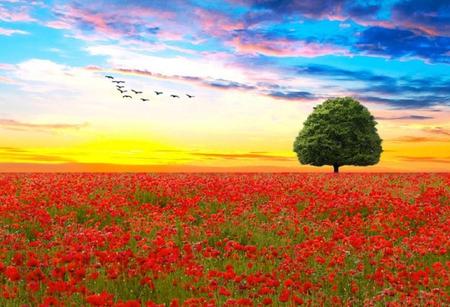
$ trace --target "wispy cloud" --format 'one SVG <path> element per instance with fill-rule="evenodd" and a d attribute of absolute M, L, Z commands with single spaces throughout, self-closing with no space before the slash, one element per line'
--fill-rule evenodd
<path fill-rule="evenodd" d="M 11 29 L 7 29 L 0 27 L 0 35 L 3 35 L 10 36 L 14 34 L 29 34 L 28 32 L 21 30 Z"/>
<path fill-rule="evenodd" d="M 252 90 L 256 88 L 255 86 L 243 84 L 238 82 L 229 80 L 208 78 L 204 78 L 193 76 L 171 75 L 166 75 L 149 71 L 136 69 L 123 69 L 120 68 L 112 70 L 116 72 L 125 74 L 129 74 L 154 78 L 158 79 L 167 80 L 181 81 L 189 83 L 194 83 L 201 86 L 219 89 L 237 89 Z M 96 70 L 97 68 L 90 67 L 89 70 Z"/>
<path fill-rule="evenodd" d="M 15 68 L 15 66 L 11 64 L 5 63 L 0 63 L 0 69 L 5 70 L 11 70 Z"/>
<path fill-rule="evenodd" d="M 18 161 L 23 162 L 21 161 L 36 162 L 55 162 L 59 163 L 64 162 L 77 162 L 75 159 L 67 157 L 63 155 L 59 155 L 56 153 L 42 153 L 42 149 L 34 149 L 14 147 L 0 147 L 0 161 Z"/>
<path fill-rule="evenodd" d="M 395 158 L 397 158 L 406 162 L 417 162 L 436 163 L 450 163 L 450 157 L 440 158 L 433 157 L 429 156 L 425 157 L 420 157 L 400 156 L 395 156 Z"/>
<path fill-rule="evenodd" d="M 11 79 L 7 77 L 4 77 L 0 76 L 0 82 L 8 83 L 12 83 Z"/>
<path fill-rule="evenodd" d="M 449 16 L 450 4 L 448 1 L 432 1 L 410 0 L 405 0 L 399 1 L 392 7 L 392 17 L 393 21 L 407 28 L 419 30 L 429 35 L 434 36 L 438 35 L 447 36 L 450 31 L 450 14 Z"/>
<path fill-rule="evenodd" d="M 413 136 L 402 136 L 394 139 L 390 139 L 389 141 L 400 142 L 414 143 L 431 142 L 449 142 L 449 140 L 447 139 L 431 137 Z"/>
<path fill-rule="evenodd" d="M 238 36 L 234 37 L 231 41 L 226 44 L 235 48 L 238 53 L 255 55 L 259 54 L 280 57 L 291 57 L 295 56 L 310 57 L 316 57 L 325 55 L 340 54 L 350 54 L 345 48 L 329 43 L 325 43 L 313 42 L 305 40 L 291 40 L 283 38 L 276 39 L 270 39 L 256 35 L 247 35 L 246 37 Z"/>
<path fill-rule="evenodd" d="M 425 116 L 415 115 L 407 115 L 407 116 L 389 117 L 375 117 L 375 120 L 424 120 L 433 119 L 434 117 Z"/>
<path fill-rule="evenodd" d="M 13 2 L 8 3 L 0 3 L 0 20 L 7 22 L 30 22 L 37 21 L 36 19 L 30 16 L 30 13 L 33 9 L 34 4 L 25 2 L 25 4 L 22 3 L 16 4 Z M 37 2 L 36 5 L 40 5 Z"/>
<path fill-rule="evenodd" d="M 441 105 L 444 106 L 450 106 L 449 97 L 443 96 L 427 95 L 429 96 L 422 96 L 411 98 L 388 98 L 376 96 L 355 96 L 360 100 L 366 102 L 379 103 L 390 106 L 394 109 L 398 110 L 409 109 L 424 109 Z"/>
<path fill-rule="evenodd" d="M 446 136 L 450 136 L 450 130 L 449 128 L 439 127 L 426 127 L 422 129 L 425 132 L 438 135 Z"/>
<path fill-rule="evenodd" d="M 378 27 L 371 27 L 359 33 L 357 42 L 353 46 L 356 51 L 366 54 L 384 56 L 390 59 L 401 58 L 406 58 L 410 59 L 419 58 L 430 62 L 450 64 L 450 56 L 447 54 L 450 43 L 450 37 L 444 36 L 433 36 L 417 34 L 413 30 L 393 29 Z"/>
<path fill-rule="evenodd" d="M 245 153 L 197 153 L 195 152 L 190 155 L 196 156 L 200 156 L 204 158 L 217 159 L 231 160 L 242 159 L 256 159 L 260 160 L 281 161 L 293 161 L 297 158 L 293 157 L 279 156 L 274 155 L 270 155 L 270 153 L 255 153 L 251 152 Z"/>
<path fill-rule="evenodd" d="M 0 119 L 0 127 L 6 129 L 16 130 L 21 131 L 36 130 L 40 131 L 57 130 L 64 130 L 71 129 L 78 130 L 85 127 L 89 125 L 87 122 L 80 124 L 64 124 L 58 123 L 54 124 L 50 124 L 30 123 L 22 122 L 10 119 Z"/>
<path fill-rule="evenodd" d="M 279 92 L 281 91 L 273 91 L 266 95 L 268 96 L 276 99 L 293 100 L 297 100 L 295 101 L 302 100 L 315 100 L 319 98 L 320 98 L 309 92 L 295 91 Z"/>

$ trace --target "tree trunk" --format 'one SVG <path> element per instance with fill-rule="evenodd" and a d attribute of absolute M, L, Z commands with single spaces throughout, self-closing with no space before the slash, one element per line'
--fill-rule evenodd
<path fill-rule="evenodd" d="M 339 171 L 339 165 L 334 164 L 333 166 L 334 172 L 334 173 L 338 173 Z"/>

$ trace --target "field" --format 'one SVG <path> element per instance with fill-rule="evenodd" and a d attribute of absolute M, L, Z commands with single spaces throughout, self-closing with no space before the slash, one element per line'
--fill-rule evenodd
<path fill-rule="evenodd" d="M 173 306 L 450 306 L 450 174 L 168 174 L 113 173 L 109 174 L 0 174 L 0 307 L 68 306 Z"/>

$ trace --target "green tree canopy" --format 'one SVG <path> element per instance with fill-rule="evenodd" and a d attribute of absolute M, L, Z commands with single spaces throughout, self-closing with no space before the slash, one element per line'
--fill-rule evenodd
<path fill-rule="evenodd" d="M 338 172 L 339 167 L 345 165 L 364 166 L 373 165 L 378 163 L 383 150 L 381 145 L 382 141 L 378 134 L 376 127 L 377 123 L 367 108 L 362 105 L 351 97 L 328 99 L 322 105 L 318 105 L 305 121 L 303 128 L 299 133 L 294 143 L 294 149 L 301 164 L 309 164 L 314 166 L 333 165 L 334 172 Z"/>

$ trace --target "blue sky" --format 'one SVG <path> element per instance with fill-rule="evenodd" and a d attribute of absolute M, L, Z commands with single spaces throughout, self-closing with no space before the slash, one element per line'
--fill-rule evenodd
<path fill-rule="evenodd" d="M 291 170 L 316 171 L 314 167 L 300 166 L 291 147 L 304 121 L 316 105 L 329 98 L 351 96 L 363 103 L 377 119 L 384 150 L 379 165 L 369 168 L 346 168 L 367 171 L 442 171 L 450 162 L 450 46 L 450 2 L 446 0 L 370 1 L 329 0 L 299 1 L 292 0 L 164 1 L 115 0 L 111 1 L 38 1 L 4 0 L 0 2 L 0 89 L 3 93 L 0 99 L 0 162 L 5 165 L 34 164 L 107 164 L 240 168 L 276 167 Z M 131 98 L 124 97 L 106 75 L 122 80 Z M 163 95 L 155 95 L 154 90 L 163 91 Z M 135 95 L 130 89 L 144 92 Z"/>

